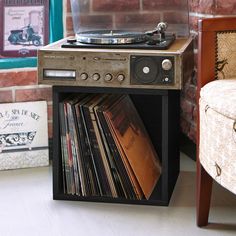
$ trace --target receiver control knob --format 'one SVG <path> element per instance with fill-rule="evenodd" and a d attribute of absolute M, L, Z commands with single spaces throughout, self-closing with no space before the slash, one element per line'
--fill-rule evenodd
<path fill-rule="evenodd" d="M 111 81 L 113 77 L 111 77 L 113 76 L 109 73 L 105 75 L 104 80 L 108 82 L 109 81 Z"/>
<path fill-rule="evenodd" d="M 80 76 L 81 81 L 82 80 L 86 80 L 88 78 L 88 74 L 86 73 L 82 73 Z"/>
<path fill-rule="evenodd" d="M 94 81 L 98 81 L 100 78 L 100 74 L 96 73 L 92 75 L 92 78 Z"/>
<path fill-rule="evenodd" d="M 117 79 L 120 83 L 121 82 L 125 80 L 125 75 L 121 74 L 120 73 L 117 77 Z"/>
<path fill-rule="evenodd" d="M 162 62 L 162 69 L 167 71 L 171 69 L 172 67 L 172 62 L 168 59 L 164 59 Z"/>
<path fill-rule="evenodd" d="M 148 74 L 150 72 L 150 68 L 148 66 L 144 66 L 146 67 L 143 67 L 143 72 L 144 74 Z"/>

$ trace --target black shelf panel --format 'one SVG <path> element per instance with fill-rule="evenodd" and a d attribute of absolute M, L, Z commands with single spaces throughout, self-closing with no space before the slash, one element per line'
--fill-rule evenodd
<path fill-rule="evenodd" d="M 94 202 L 106 202 L 130 204 L 158 205 L 163 206 L 167 206 L 170 200 L 179 172 L 179 115 L 180 111 L 179 100 L 179 90 L 161 90 L 139 89 L 109 88 L 105 88 L 65 86 L 55 86 L 53 89 L 53 196 L 55 200 L 91 201 Z M 137 200 L 121 199 L 102 197 L 82 197 L 64 194 L 63 195 L 62 176 L 61 151 L 60 145 L 59 122 L 59 113 L 58 106 L 59 102 L 72 93 L 74 94 L 87 93 L 108 93 L 129 94 L 143 122 L 156 150 L 162 165 L 162 174 L 149 200 Z"/>
<path fill-rule="evenodd" d="M 103 203 L 115 203 L 126 204 L 145 205 L 167 206 L 168 206 L 169 202 L 167 202 L 160 200 L 134 200 L 118 198 L 100 197 L 83 197 L 74 195 L 58 194 L 56 195 L 54 195 L 53 198 L 55 200 L 60 200 L 77 201 L 81 201 Z"/>
<path fill-rule="evenodd" d="M 103 87 L 94 87 L 76 86 L 53 86 L 53 93 L 99 93 L 105 93 L 128 94 L 137 94 L 141 95 L 142 94 L 157 95 L 161 95 L 161 96 L 170 94 L 171 93 L 179 93 L 179 91 L 177 90 L 161 90 L 153 89 L 133 88 L 123 88 Z"/>

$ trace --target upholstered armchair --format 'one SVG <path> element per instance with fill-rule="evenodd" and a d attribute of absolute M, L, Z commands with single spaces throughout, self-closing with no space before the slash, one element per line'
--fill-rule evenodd
<path fill-rule="evenodd" d="M 225 188 L 236 194 L 236 17 L 227 17 L 222 18 L 217 18 L 203 19 L 199 21 L 198 81 L 198 99 L 199 97 L 198 112 L 197 147 L 197 226 L 204 226 L 208 224 L 208 220 L 213 180 L 216 181 Z"/>

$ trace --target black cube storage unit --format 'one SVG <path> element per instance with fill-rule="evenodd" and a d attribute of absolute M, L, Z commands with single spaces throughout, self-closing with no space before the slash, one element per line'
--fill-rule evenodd
<path fill-rule="evenodd" d="M 53 200 L 70 200 L 81 201 L 104 202 L 131 204 L 155 205 L 166 206 L 168 205 L 179 173 L 179 112 L 180 114 L 179 98 L 180 90 L 160 90 L 128 88 L 114 88 L 62 86 L 54 86 L 53 89 Z M 160 159 L 162 167 L 162 173 L 152 194 L 148 200 L 132 200 L 120 198 L 100 197 L 83 197 L 75 195 L 63 194 L 62 166 L 62 162 L 59 125 L 59 103 L 69 95 L 82 93 L 88 93 L 129 94 L 144 124 Z"/>

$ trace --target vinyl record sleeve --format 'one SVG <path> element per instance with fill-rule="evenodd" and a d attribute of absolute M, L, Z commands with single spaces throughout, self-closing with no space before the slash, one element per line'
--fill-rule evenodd
<path fill-rule="evenodd" d="M 67 114 L 68 123 L 69 135 L 71 148 L 73 164 L 73 168 L 75 185 L 75 194 L 77 195 L 81 195 L 81 172 L 80 153 L 78 149 L 78 138 L 76 132 L 75 126 L 75 122 L 72 110 L 72 105 L 73 101 L 69 100 L 70 101 L 65 102 L 65 107 L 66 105 L 68 116 Z"/>
<path fill-rule="evenodd" d="M 95 112 L 94 111 L 94 107 L 97 106 L 98 103 L 107 98 L 106 97 L 104 94 L 100 99 L 99 99 L 93 104 L 89 107 L 90 115 L 90 117 L 92 121 L 93 127 L 96 137 L 97 144 L 99 149 L 100 155 L 101 158 L 105 169 L 105 173 L 107 177 L 110 189 L 111 189 L 111 193 L 112 197 L 118 197 L 118 196 L 114 181 L 114 177 L 113 177 L 110 163 L 108 159 L 108 158 L 102 138 L 100 130 L 99 131 L 98 121 L 96 118 Z"/>
<path fill-rule="evenodd" d="M 91 111 L 95 105 L 96 105 L 104 98 L 100 96 L 102 95 L 97 95 L 90 101 L 86 104 L 82 106 L 83 114 L 84 112 L 85 123 L 87 127 L 88 139 L 90 140 L 91 150 L 93 158 L 97 173 L 98 179 L 100 183 L 101 191 L 101 195 L 104 196 L 112 196 L 112 191 L 110 182 L 109 177 L 110 179 L 110 174 L 108 174 L 109 170 L 108 169 L 107 162 L 104 158 L 101 152 L 97 138 L 96 131 L 94 128 L 93 119 L 93 117 L 91 117 Z"/>
<path fill-rule="evenodd" d="M 81 149 L 79 134 L 77 119 L 75 108 L 75 104 L 76 104 L 85 96 L 75 96 L 77 97 L 68 98 L 67 105 L 69 112 L 69 120 L 70 134 L 72 138 L 73 144 L 72 148 L 74 155 L 73 155 L 75 160 L 76 166 L 74 170 L 77 172 L 77 176 L 75 176 L 75 179 L 78 185 L 77 187 L 78 195 L 86 196 L 86 192 L 85 187 L 86 186 L 85 182 L 85 171 L 86 169 L 83 160 Z"/>
<path fill-rule="evenodd" d="M 59 119 L 60 137 L 61 155 L 62 159 L 61 162 L 62 166 L 63 182 L 63 190 L 66 195 L 71 187 L 70 186 L 69 170 L 68 159 L 68 155 L 66 145 L 66 136 L 65 125 L 64 106 L 63 102 L 62 102 L 60 103 L 59 104 Z"/>
<path fill-rule="evenodd" d="M 73 158 L 72 147 L 70 134 L 69 127 L 68 112 L 66 103 L 64 101 L 63 105 L 64 115 L 64 121 L 62 121 L 65 125 L 65 141 L 68 158 L 67 160 L 68 162 L 68 175 L 70 183 L 70 188 L 68 188 L 68 194 L 74 194 L 76 193 L 75 186 L 75 175 L 74 168 L 75 162 L 74 164 Z"/>
<path fill-rule="evenodd" d="M 99 115 L 98 110 L 100 107 L 100 106 L 104 104 L 105 101 L 106 103 L 108 99 L 107 99 L 102 102 L 103 103 L 98 106 L 95 106 L 94 108 L 94 112 L 101 137 L 102 142 L 104 146 L 104 148 L 106 155 L 107 159 L 109 163 L 113 179 L 114 179 L 114 183 L 117 193 L 117 197 L 124 198 L 128 196 L 125 193 L 125 189 L 121 179 L 121 176 L 119 172 L 118 168 L 116 164 L 115 157 L 112 150 L 111 151 L 111 146 L 109 138 L 105 137 L 107 136 L 106 133 L 107 131 L 103 123 L 104 119 Z"/>
<path fill-rule="evenodd" d="M 81 180 L 82 184 L 83 194 L 85 196 L 99 196 L 100 194 L 99 188 L 95 171 L 92 159 L 92 155 L 90 147 L 89 141 L 86 134 L 86 128 L 83 121 L 83 115 L 81 111 L 81 106 L 89 101 L 89 100 L 93 98 L 91 96 L 87 96 L 75 104 L 74 105 L 76 120 L 76 126 L 78 137 L 79 144 L 79 148 L 81 153 L 80 158 L 81 156 L 83 178 Z"/>
<path fill-rule="evenodd" d="M 145 196 L 148 200 L 152 193 L 155 186 L 160 176 L 161 172 L 161 167 L 159 159 L 140 117 L 129 96 L 124 96 L 122 100 L 104 112 L 106 118 L 110 123 L 123 150 L 131 166 Z"/>
<path fill-rule="evenodd" d="M 139 183 L 133 170 L 131 165 L 130 164 L 123 148 L 122 147 L 121 143 L 120 143 L 115 131 L 109 119 L 107 119 L 107 121 L 109 128 L 114 140 L 118 151 L 122 160 L 127 174 L 128 174 L 128 178 L 130 179 L 135 195 L 136 198 L 134 199 L 138 199 L 141 200 L 143 197 L 143 193 Z"/>
<path fill-rule="evenodd" d="M 114 139 L 112 129 L 111 131 L 109 125 L 104 116 L 103 112 L 113 105 L 121 99 L 121 96 L 117 95 L 111 95 L 108 101 L 108 99 L 101 104 L 97 110 L 97 114 L 101 124 L 111 152 L 114 158 L 115 165 L 116 165 L 119 176 L 119 178 L 121 182 L 122 189 L 123 191 L 124 197 L 128 199 L 137 199 L 131 180 L 128 174 L 120 152 Z"/>

